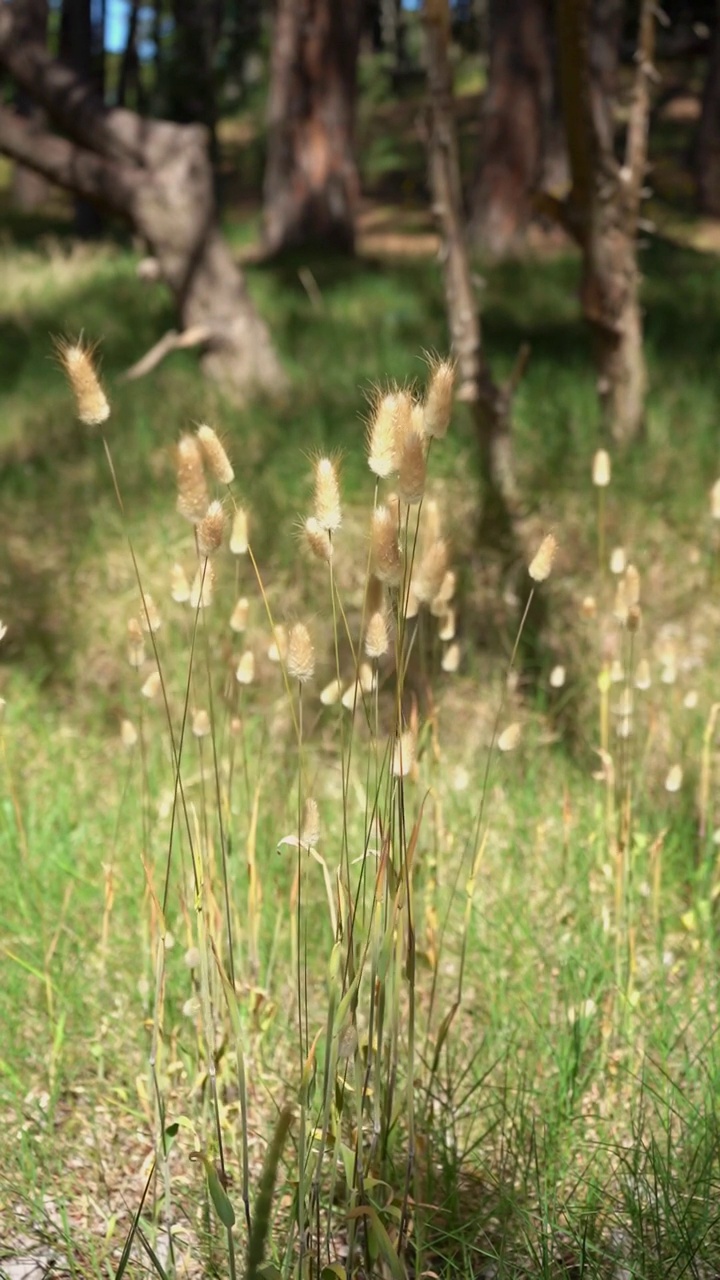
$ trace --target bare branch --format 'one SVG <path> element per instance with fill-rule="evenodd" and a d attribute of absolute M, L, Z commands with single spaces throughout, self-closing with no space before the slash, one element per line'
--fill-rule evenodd
<path fill-rule="evenodd" d="M 146 375 L 158 366 L 167 355 L 174 351 L 207 344 L 213 336 L 213 331 L 209 326 L 197 325 L 180 332 L 170 329 L 147 353 L 119 376 L 121 381 L 136 380 Z"/>

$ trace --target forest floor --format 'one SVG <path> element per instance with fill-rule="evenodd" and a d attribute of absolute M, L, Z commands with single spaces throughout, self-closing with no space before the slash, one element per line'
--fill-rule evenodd
<path fill-rule="evenodd" d="M 560 546 L 552 577 L 542 591 L 543 627 L 532 611 L 516 675 L 506 679 L 519 615 L 530 585 L 522 565 L 510 583 L 476 537 L 479 483 L 471 416 L 459 405 L 448 438 L 433 452 L 428 496 L 436 499 L 458 577 L 456 659 L 428 620 L 417 687 L 421 751 L 407 790 L 408 813 L 421 822 L 416 873 L 420 1081 L 457 988 L 463 937 L 468 939 L 462 1004 L 438 1057 L 417 1155 L 429 1208 L 415 1207 L 427 1275 L 709 1277 L 720 1270 L 717 1133 L 718 1057 L 718 661 L 720 525 L 711 518 L 710 487 L 719 474 L 717 322 L 720 292 L 717 225 L 692 220 L 685 186 L 662 159 L 687 144 L 687 119 L 662 121 L 654 236 L 642 253 L 650 389 L 646 437 L 614 465 L 603 509 L 590 480 L 598 417 L 588 345 L 577 303 L 579 263 L 568 247 L 483 269 L 484 333 L 494 372 L 507 376 L 523 342 L 532 355 L 515 403 L 514 434 L 522 491 L 538 540 L 551 529 Z M 193 355 L 176 355 L 140 383 L 118 377 L 172 323 L 168 301 L 136 277 L 139 253 L 120 236 L 92 246 L 73 242 L 63 204 L 32 220 L 5 216 L 0 325 L 0 617 L 9 630 L 0 644 L 0 1117 L 0 1272 L 19 1280 L 23 1257 L 58 1275 L 113 1276 L 152 1163 L 155 1111 L 147 1069 L 154 1018 L 154 957 L 173 777 L 161 709 L 139 692 L 154 663 L 135 671 L 127 662 L 127 622 L 141 607 L 126 536 L 164 621 L 159 636 L 174 705 L 181 707 L 190 615 L 169 593 L 172 564 L 193 565 L 192 535 L 176 514 L 172 444 L 198 421 L 210 421 L 228 443 L 270 606 L 277 620 L 311 619 L 319 667 L 307 699 L 306 763 L 322 813 L 324 857 L 334 870 L 348 800 L 339 799 L 342 714 L 318 698 L 336 668 L 325 576 L 300 556 L 296 523 L 310 503 L 314 454 L 341 456 L 344 518 L 336 559 L 337 588 L 352 623 L 360 618 L 373 484 L 365 463 L 364 420 L 371 387 L 426 379 L 425 351 L 447 346 L 441 281 L 419 176 L 403 199 L 371 182 L 355 261 L 300 254 L 270 264 L 253 261 L 257 208 L 229 205 L 226 224 L 289 373 L 291 393 L 238 411 L 201 380 Z M 243 774 L 230 815 L 237 858 L 229 865 L 248 1071 L 249 1151 L 253 1197 L 276 1111 L 297 1093 L 293 953 L 294 862 L 276 847 L 295 826 L 297 759 L 282 680 L 267 654 L 272 638 L 249 568 L 225 557 L 207 637 L 216 696 L 240 648 L 254 651 L 257 678 L 242 694 Z M 198 1019 L 194 908 L 185 869 L 172 880 L 161 1072 L 167 1124 L 176 1123 L 170 1173 L 175 1260 L 182 1275 L 227 1273 L 196 1150 L 211 1143 L 211 1104 Z M 99 342 L 112 411 L 107 434 L 126 509 L 121 519 L 100 438 L 75 424 L 50 335 L 81 332 Z M 333 938 L 321 871 L 307 886 L 310 1038 L 322 1029 Z M 617 548 L 640 569 L 644 624 L 632 647 L 616 619 Z M 226 1145 L 237 1207 L 241 1137 L 228 1041 L 217 1047 Z M 282 1231 L 293 1196 L 294 1129 L 277 1196 L 272 1263 L 283 1263 Z M 187 787 L 199 814 L 207 803 L 202 738 L 188 746 Z M 521 724 L 518 750 L 493 758 L 487 795 L 483 787 L 495 725 Z M 254 133 L 236 143 L 238 181 L 250 190 L 259 157 Z M 144 1227 L 162 1262 L 161 1189 L 155 1186 Z M 402 1196 L 402 1178 L 375 1199 L 388 1231 Z M 481 817 L 484 842 L 468 917 L 465 889 Z M 239 592 L 251 601 L 242 638 L 226 625 Z M 405 130 L 387 135 L 401 157 L 416 144 L 409 107 Z M 360 769 L 350 776 L 353 804 L 362 812 L 367 785 Z M 151 1256 L 138 1243 L 126 1274 L 146 1274 Z M 375 174 L 402 168 L 376 141 Z M 122 746 L 122 722 L 135 725 L 139 747 Z M 342 1230 L 327 1274 L 342 1275 Z M 618 813 L 628 840 L 624 864 L 616 841 Z M 610 723 L 607 755 L 599 755 L 605 715 Z"/>

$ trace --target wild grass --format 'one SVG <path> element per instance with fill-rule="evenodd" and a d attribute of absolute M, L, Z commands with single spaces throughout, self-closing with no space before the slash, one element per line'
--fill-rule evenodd
<path fill-rule="evenodd" d="M 170 1263 L 168 1225 L 179 1270 L 230 1273 L 224 1192 L 196 1152 L 229 1168 L 236 1271 L 247 1266 L 246 1192 L 252 1225 L 272 1210 L 264 1264 L 288 1271 L 299 1262 L 344 1267 L 357 1248 L 358 1267 L 475 1275 L 702 1275 L 717 1266 L 715 832 L 716 536 L 708 499 L 716 468 L 710 329 L 704 322 L 715 284 L 693 256 L 665 247 L 648 260 L 649 346 L 655 369 L 648 444 L 614 466 L 604 505 L 605 554 L 598 566 L 592 387 L 576 322 L 573 262 L 499 270 L 488 279 L 488 323 L 501 367 L 529 331 L 535 354 L 518 406 L 518 446 L 524 486 L 561 542 L 541 648 L 525 653 L 518 682 L 504 680 L 518 617 L 473 549 L 472 434 L 460 411 L 430 457 L 431 497 L 438 500 L 458 577 L 458 639 L 440 640 L 430 616 L 413 644 L 408 678 L 417 694 L 417 775 L 390 779 L 390 741 L 398 732 L 390 671 L 376 691 L 355 687 L 373 485 L 362 450 L 366 387 L 425 374 L 417 350 L 442 343 L 441 297 L 429 265 L 338 276 L 312 262 L 324 310 L 318 314 L 291 263 L 252 275 L 254 292 L 276 326 L 299 392 L 291 403 L 236 416 L 200 389 L 188 359 L 134 389 L 113 384 L 155 323 L 137 302 L 132 257 L 121 247 L 79 283 L 31 254 L 37 275 L 10 327 L 2 525 L 10 553 L 3 594 L 2 857 L 2 1082 L 5 1140 L 0 1212 L 12 1255 L 42 1239 L 78 1274 L 114 1274 L 153 1162 L 159 1158 L 128 1259 L 129 1272 Z M 203 418 L 220 428 L 236 466 L 235 499 L 249 505 L 251 544 L 274 623 L 306 623 L 314 639 L 316 673 L 301 696 L 268 658 L 273 632 L 249 557 L 221 552 L 214 603 L 199 614 L 170 598 L 171 565 L 180 562 L 191 584 L 197 564 L 193 533 L 176 514 L 171 444 Z M 113 408 L 108 438 L 126 509 L 120 518 L 98 436 L 72 429 L 46 333 L 104 331 L 104 367 Z M 329 457 L 341 445 L 343 512 L 331 568 L 301 555 L 293 524 L 312 510 L 311 449 Z M 138 673 L 126 663 L 126 621 L 144 613 L 125 534 L 163 621 L 157 636 L 177 747 L 187 698 L 181 802 L 162 693 L 141 694 L 154 665 L 150 635 Z M 632 654 L 608 554 L 621 543 L 640 570 L 642 624 Z M 494 756 L 479 842 L 474 840 L 489 746 L 500 705 L 499 730 L 523 725 L 515 753 Z M 373 966 L 387 965 L 383 1039 L 369 1029 Z M 377 905 L 378 816 L 397 860 Z M 260 1172 L 285 1103 L 295 1111 L 280 1157 Z M 321 837 L 300 848 L 306 799 L 317 799 Z M 414 940 L 415 1042 L 411 1056 L 408 918 Z M 688 324 L 678 337 L 670 304 L 682 281 Z M 338 670 L 351 706 L 320 701 Z M 238 684 L 237 663 L 248 649 L 256 655 L 254 683 Z M 238 595 L 249 599 L 245 633 L 228 628 Z M 162 901 L 172 812 L 176 831 L 166 913 Z M 673 442 L 691 421 L 696 447 L 678 453 Z M 459 642 L 460 670 L 443 670 L 442 658 Z M 123 748 L 121 721 L 132 720 L 138 740 Z M 337 866 L 354 892 L 337 897 Z M 632 699 L 632 735 L 618 736 Z M 228 904 L 236 983 L 229 975 Z M 463 1000 L 450 1021 L 463 963 Z M 643 658 L 653 683 L 636 688 Z M 679 791 L 664 787 L 680 765 Z"/>

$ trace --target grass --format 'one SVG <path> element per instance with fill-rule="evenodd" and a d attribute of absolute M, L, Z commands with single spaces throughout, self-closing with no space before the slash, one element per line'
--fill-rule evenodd
<path fill-rule="evenodd" d="M 521 482 L 539 535 L 552 526 L 560 544 L 541 645 L 509 689 L 505 681 L 518 615 L 474 536 L 477 475 L 470 421 L 458 407 L 448 439 L 431 451 L 431 484 L 450 536 L 459 583 L 460 672 L 442 672 L 443 646 L 431 632 L 408 677 L 404 715 L 419 705 L 417 775 L 392 784 L 359 713 L 352 717 L 318 701 L 337 664 L 326 570 L 301 558 L 293 524 L 312 504 L 312 453 L 341 451 L 344 521 L 335 563 L 336 591 L 356 632 L 361 619 L 372 481 L 363 458 L 363 392 L 378 382 L 426 379 L 420 351 L 446 344 L 438 265 L 428 260 L 338 262 L 300 257 L 248 272 L 251 291 L 272 327 L 293 385 L 288 401 L 235 411 L 200 381 L 192 358 L 177 356 L 141 384 L 115 380 L 172 319 L 163 298 L 135 282 L 136 255 L 123 243 L 70 252 L 57 221 L 39 248 L 16 241 L 4 249 L 0 532 L 8 552 L 0 571 L 3 718 L 0 763 L 0 1061 L 2 1250 L 13 1256 L 48 1244 L 69 1274 L 113 1276 L 165 1129 L 168 1175 L 152 1181 L 141 1230 L 163 1269 L 168 1269 L 165 1203 L 169 1183 L 176 1256 L 183 1274 L 231 1273 L 223 1194 L 196 1154 L 216 1160 L 218 1120 L 229 1171 L 237 1271 L 245 1269 L 244 1133 L 252 1214 L 270 1220 L 265 1265 L 292 1270 L 306 1224 L 340 1276 L 353 1234 L 366 1270 L 396 1273 L 398 1236 L 408 1268 L 444 1276 L 704 1276 L 720 1265 L 717 1148 L 715 733 L 709 735 L 710 807 L 702 829 L 703 737 L 716 694 L 717 544 L 707 493 L 717 473 L 715 315 L 720 272 L 715 259 L 660 241 L 643 256 L 651 385 L 647 440 L 615 465 L 607 499 L 607 547 L 623 544 L 641 571 L 643 622 L 634 659 L 613 616 L 615 581 L 597 562 L 596 495 L 589 484 L 597 418 L 587 344 L 579 322 L 575 257 L 505 265 L 488 272 L 484 292 L 487 345 L 498 373 L 509 372 L 521 341 L 533 349 L 514 415 Z M 164 621 L 158 636 L 176 731 L 182 719 L 193 615 L 169 599 L 170 565 L 194 565 L 192 535 L 177 517 L 170 445 L 200 419 L 221 429 L 234 457 L 237 499 L 250 507 L 252 545 L 275 619 L 311 625 L 318 671 L 304 698 L 300 747 L 279 670 L 266 659 L 270 628 L 249 567 L 223 557 L 208 638 L 223 788 L 234 758 L 234 791 L 223 807 L 237 984 L 236 1007 L 216 967 L 209 931 L 228 970 L 221 839 L 203 836 L 218 821 L 208 740 L 188 735 L 183 776 L 198 819 L 174 850 L 166 921 L 159 910 L 173 802 L 173 766 L 162 708 L 139 695 L 140 679 L 126 663 L 127 619 L 141 610 L 126 534 Z M 319 802 L 323 853 L 332 875 L 357 850 L 345 875 L 356 888 L 378 797 L 401 876 L 419 820 L 410 894 L 383 883 L 383 910 L 403 921 L 394 936 L 366 904 L 356 926 L 370 947 L 360 987 L 343 1009 L 359 954 L 349 950 L 347 920 L 335 952 L 322 865 L 307 859 L 296 896 L 297 851 L 277 841 L 298 831 L 298 780 Z M 114 406 L 108 435 L 128 514 L 120 519 L 98 435 L 73 425 L 67 392 L 50 357 L 49 333 L 103 335 L 103 372 Z M 357 1107 L 367 1061 L 372 963 L 387 966 L 386 1050 L 399 1076 L 376 1070 L 364 1108 Z M 634 737 L 611 737 L 615 778 L 599 763 L 600 676 L 617 658 L 624 672 L 607 694 L 611 715 L 633 693 Z M 247 644 L 256 652 L 256 680 L 241 695 L 242 731 L 220 728 L 227 665 Z M 158 1081 L 162 1118 L 148 1076 L 148 1050 L 160 1026 L 155 991 L 158 940 L 167 934 Z M 523 724 L 518 751 L 495 756 L 485 791 L 487 753 L 498 725 Z M 240 590 L 252 600 L 247 636 L 234 641 L 225 623 Z M 202 625 L 193 652 L 193 704 L 207 705 Z M 652 688 L 634 691 L 632 665 L 643 654 L 651 661 Z M 156 1266 L 137 1233 L 127 1274 Z M 268 1145 L 288 1101 L 294 1121 L 268 1162 Z M 482 799 L 481 843 L 471 899 L 465 894 Z M 384 729 L 394 732 L 391 672 L 383 682 Z M 202 894 L 192 890 L 192 851 L 207 864 Z M 142 734 L 134 751 L 119 745 L 124 717 Z M 465 954 L 462 1001 L 444 1037 Z M 218 1068 L 217 1105 L 208 1077 L 208 1041 Z M 684 766 L 679 792 L 663 785 L 674 764 Z M 353 669 L 338 621 L 344 684 Z M 408 1117 L 415 1117 L 415 1162 L 408 1164 Z M 310 268 L 320 294 L 309 296 L 298 272 Z M 567 668 L 564 686 L 548 684 L 558 662 Z"/>

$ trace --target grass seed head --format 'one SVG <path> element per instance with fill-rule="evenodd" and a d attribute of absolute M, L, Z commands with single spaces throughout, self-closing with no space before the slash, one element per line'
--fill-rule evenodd
<path fill-rule="evenodd" d="M 622 575 L 625 571 L 627 563 L 625 549 L 620 546 L 614 548 L 611 553 L 610 562 L 610 569 L 611 573 L 617 576 Z"/>
<path fill-rule="evenodd" d="M 456 642 L 452 642 L 445 651 L 441 662 L 441 666 L 443 671 L 449 674 L 453 674 L 457 672 L 460 665 L 461 654 L 460 645 Z"/>
<path fill-rule="evenodd" d="M 315 667 L 315 652 L 308 629 L 303 623 L 297 623 L 292 626 L 288 637 L 287 660 L 287 670 L 290 678 L 296 680 L 301 684 L 308 682 L 313 676 Z"/>
<path fill-rule="evenodd" d="M 453 607 L 448 607 L 446 612 L 439 617 L 438 638 L 444 642 L 448 642 L 454 639 L 456 634 L 456 613 Z"/>
<path fill-rule="evenodd" d="M 234 471 L 226 451 L 217 434 L 210 426 L 203 424 L 197 428 L 197 435 L 202 451 L 203 456 L 210 472 L 218 483 L 228 485 L 234 480 Z"/>
<path fill-rule="evenodd" d="M 335 532 L 341 527 L 342 517 L 338 475 L 336 463 L 328 457 L 321 457 L 315 463 L 314 516 L 320 527 L 329 532 Z"/>
<path fill-rule="evenodd" d="M 412 730 L 407 729 L 394 739 L 392 772 L 395 777 L 407 777 L 413 769 L 416 757 L 416 742 L 415 735 Z"/>
<path fill-rule="evenodd" d="M 547 534 L 543 540 L 529 567 L 529 575 L 536 582 L 540 583 L 545 581 L 551 573 L 557 550 L 557 542 L 553 534 Z"/>
<path fill-rule="evenodd" d="M 142 666 L 145 660 L 145 650 L 143 636 L 143 631 L 140 623 L 137 618 L 133 617 L 129 619 L 127 626 L 128 648 L 128 662 L 133 668 L 138 669 Z"/>
<path fill-rule="evenodd" d="M 75 399 L 77 415 L 80 421 L 88 426 L 98 426 L 105 422 L 110 414 L 110 407 L 96 371 L 93 359 L 94 352 L 92 347 L 86 344 L 80 339 L 75 342 L 60 338 L 55 344 L 57 356 L 68 380 Z"/>
<path fill-rule="evenodd" d="M 651 687 L 651 675 L 649 663 L 646 658 L 641 658 L 637 665 L 635 675 L 635 685 L 638 690 L 645 691 Z"/>
<path fill-rule="evenodd" d="M 180 564 L 176 563 L 172 566 L 171 573 L 171 593 L 172 599 L 178 603 L 185 603 L 189 600 L 190 594 L 190 585 L 184 570 Z"/>
<path fill-rule="evenodd" d="M 209 496 L 204 472 L 202 448 L 196 436 L 188 434 L 182 436 L 176 447 L 175 457 L 177 492 L 177 508 L 179 515 L 196 525 L 204 516 L 209 506 Z"/>
<path fill-rule="evenodd" d="M 498 748 L 501 752 L 506 753 L 514 750 L 519 744 L 521 736 L 521 728 L 519 722 L 513 722 L 503 730 L 498 739 Z"/>
<path fill-rule="evenodd" d="M 306 520 L 303 526 L 306 542 L 313 555 L 318 559 L 327 563 L 331 561 L 333 554 L 333 544 L 330 534 L 327 529 L 320 524 L 316 517 L 310 516 Z"/>
<path fill-rule="evenodd" d="M 238 507 L 234 513 L 230 542 L 230 551 L 236 555 L 242 555 L 247 554 L 249 547 L 248 516 L 244 508 Z"/>
<path fill-rule="evenodd" d="M 215 574 L 212 564 L 209 560 L 205 560 L 197 569 L 191 589 L 189 600 L 191 608 L 196 610 L 206 608 L 212 603 L 215 581 Z"/>
<path fill-rule="evenodd" d="M 431 604 L 439 595 L 444 584 L 448 567 L 449 551 L 447 543 L 444 539 L 439 537 L 430 545 L 422 556 L 418 570 L 414 577 L 413 586 L 419 600 L 424 603 Z"/>
<path fill-rule="evenodd" d="M 197 543 L 200 556 L 206 559 L 214 554 L 222 545 L 225 529 L 225 515 L 222 503 L 218 500 L 211 502 L 204 516 L 197 526 Z"/>
<path fill-rule="evenodd" d="M 564 665 L 558 664 L 550 671 L 549 681 L 550 687 L 554 689 L 560 689 L 565 685 L 566 679 L 566 671 Z"/>
<path fill-rule="evenodd" d="M 604 449 L 598 449 L 593 457 L 592 472 L 592 482 L 595 487 L 601 488 L 606 487 L 610 484 L 611 476 L 611 463 L 609 453 Z"/>
<path fill-rule="evenodd" d="M 385 655 L 389 648 L 389 636 L 387 620 L 384 610 L 377 610 L 370 617 L 367 624 L 364 645 L 366 654 L 373 660 L 377 660 Z"/>
<path fill-rule="evenodd" d="M 209 716 L 206 710 L 202 709 L 195 709 L 192 714 L 192 732 L 195 737 L 199 739 L 208 736 L 211 731 L 211 724 Z"/>
<path fill-rule="evenodd" d="M 240 658 L 236 668 L 236 679 L 239 684 L 248 685 L 254 681 L 255 673 L 255 661 L 253 652 L 247 649 Z"/>
<path fill-rule="evenodd" d="M 430 379 L 424 405 L 424 427 L 428 436 L 441 439 L 446 435 L 450 424 L 452 412 L 455 376 L 455 363 L 446 359 L 434 359 L 431 364 Z"/>
<path fill-rule="evenodd" d="M 159 694 L 161 687 L 161 680 L 159 670 L 152 671 L 143 684 L 141 688 L 141 695 L 149 700 L 153 699 Z"/>
<path fill-rule="evenodd" d="M 336 704 L 340 698 L 342 691 L 342 684 L 336 677 L 324 687 L 320 694 L 320 701 L 323 706 L 330 706 Z"/>
<path fill-rule="evenodd" d="M 230 619 L 230 627 L 234 632 L 240 633 L 246 630 L 249 611 L 249 600 L 245 597 L 240 597 L 237 601 Z"/>
<path fill-rule="evenodd" d="M 415 505 L 421 501 L 424 494 L 427 473 L 426 444 L 425 439 L 412 428 L 404 434 L 400 444 L 398 467 L 398 491 L 402 500 L 410 505 Z"/>
<path fill-rule="evenodd" d="M 151 633 L 155 633 L 161 628 L 161 616 L 152 596 L 148 593 L 144 591 L 141 606 L 141 611 L 140 618 L 143 631 Z"/>
<path fill-rule="evenodd" d="M 136 728 L 130 720 L 125 718 L 121 721 L 120 732 L 121 743 L 126 750 L 130 750 L 135 747 L 138 741 L 138 734 Z"/>
<path fill-rule="evenodd" d="M 397 470 L 397 447 L 395 422 L 396 394 L 391 392 L 386 394 L 378 394 L 373 403 L 367 432 L 368 464 L 372 472 L 380 478 L 386 478 Z"/>
<path fill-rule="evenodd" d="M 683 777 L 683 773 L 681 765 L 675 764 L 670 769 L 666 777 L 665 784 L 666 791 L 670 793 L 676 793 L 681 789 Z"/>
<path fill-rule="evenodd" d="M 288 637 L 286 629 L 282 624 L 276 624 L 274 628 L 273 638 L 268 649 L 267 657 L 271 662 L 278 663 L 285 661 L 287 655 L 288 643 Z"/>
<path fill-rule="evenodd" d="M 710 494 L 711 518 L 715 521 L 720 521 L 720 478 L 713 485 Z"/>
<path fill-rule="evenodd" d="M 640 604 L 640 575 L 635 565 L 629 564 L 626 569 L 624 581 L 625 583 L 625 593 L 628 609 Z"/>
<path fill-rule="evenodd" d="M 379 506 L 373 511 L 371 529 L 371 560 L 373 573 L 380 581 L 392 586 L 398 586 L 402 580 L 403 564 L 398 541 L 398 531 L 397 522 L 387 506 Z"/>

